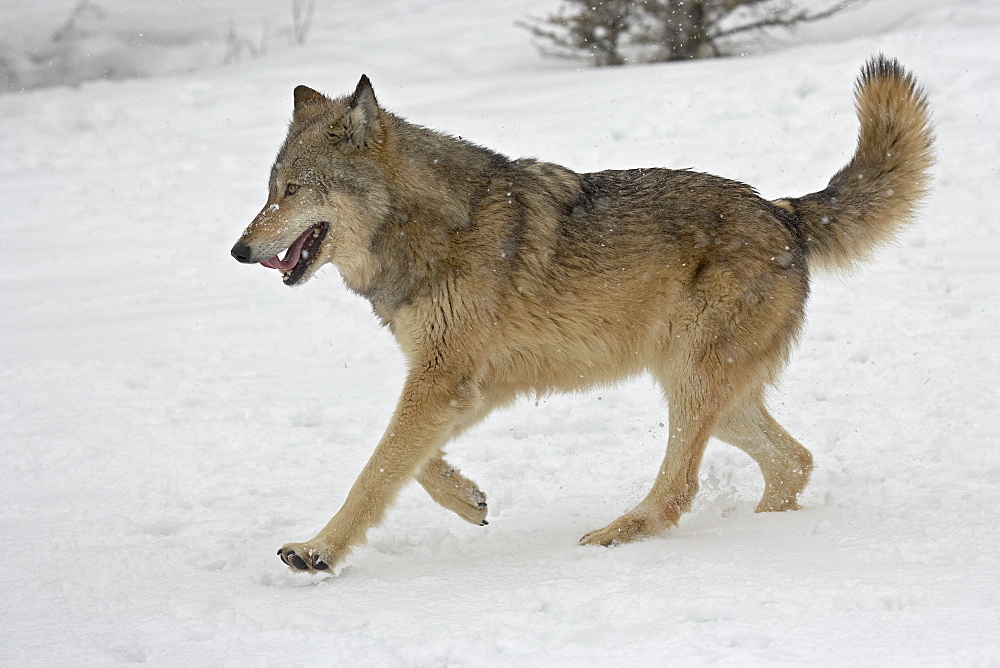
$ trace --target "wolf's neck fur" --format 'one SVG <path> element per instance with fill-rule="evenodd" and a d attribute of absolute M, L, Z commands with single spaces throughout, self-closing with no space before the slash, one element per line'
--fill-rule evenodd
<path fill-rule="evenodd" d="M 481 189 L 512 163 L 507 157 L 476 144 L 392 117 L 394 122 L 387 135 L 387 141 L 394 142 L 395 168 L 390 173 L 390 178 L 396 177 L 402 195 L 398 203 L 399 208 L 413 207 L 423 215 L 430 214 L 447 227 L 466 227 L 469 223 L 469 203 Z"/>
<path fill-rule="evenodd" d="M 371 281 L 358 292 L 369 300 L 384 324 L 391 324 L 395 312 L 421 295 L 429 294 L 457 267 L 450 253 L 454 233 L 474 228 L 476 204 L 498 179 L 511 180 L 505 174 L 512 170 L 512 162 L 504 156 L 461 139 L 440 133 L 386 114 L 384 155 L 393 157 L 380 166 L 391 185 L 392 197 L 386 217 L 373 234 L 370 247 L 378 268 Z"/>

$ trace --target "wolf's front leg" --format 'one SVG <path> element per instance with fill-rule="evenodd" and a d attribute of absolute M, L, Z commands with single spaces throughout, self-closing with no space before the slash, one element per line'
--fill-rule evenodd
<path fill-rule="evenodd" d="M 347 555 L 354 546 L 364 543 L 367 530 L 379 523 L 401 488 L 411 480 L 426 463 L 438 456 L 444 442 L 453 432 L 454 425 L 476 411 L 481 400 L 474 390 L 476 384 L 454 376 L 426 370 L 410 374 L 389 426 L 368 462 L 352 487 L 342 508 L 314 538 L 306 542 L 285 544 L 278 552 L 283 562 L 295 570 L 314 572 L 330 570 Z"/>

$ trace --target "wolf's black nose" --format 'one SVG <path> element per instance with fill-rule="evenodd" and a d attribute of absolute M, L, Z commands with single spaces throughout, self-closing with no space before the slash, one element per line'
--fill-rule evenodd
<path fill-rule="evenodd" d="M 246 244 L 242 242 L 237 242 L 232 249 L 231 254 L 236 260 L 242 263 L 250 263 L 250 259 L 252 252 L 251 248 Z"/>

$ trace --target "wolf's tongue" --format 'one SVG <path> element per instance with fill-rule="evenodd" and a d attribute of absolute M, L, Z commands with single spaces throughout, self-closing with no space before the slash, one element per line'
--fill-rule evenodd
<path fill-rule="evenodd" d="M 283 271 L 287 271 L 293 268 L 298 262 L 301 256 L 302 250 L 313 230 L 312 227 L 305 232 L 289 247 L 283 260 L 276 256 L 260 263 L 262 265 L 266 267 Z"/>

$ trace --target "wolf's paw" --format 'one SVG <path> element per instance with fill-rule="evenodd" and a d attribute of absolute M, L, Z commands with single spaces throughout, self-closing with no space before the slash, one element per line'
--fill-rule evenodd
<path fill-rule="evenodd" d="M 455 513 L 464 520 L 477 525 L 484 526 L 488 524 L 486 518 L 488 511 L 486 496 L 475 483 L 467 479 L 456 469 L 447 468 L 439 472 L 422 476 L 420 481 L 427 491 L 438 504 Z"/>
<path fill-rule="evenodd" d="M 293 570 L 313 573 L 324 572 L 330 572 L 337 561 L 336 557 L 329 551 L 320 550 L 305 543 L 289 543 L 278 550 L 277 554 L 286 565 Z"/>
<path fill-rule="evenodd" d="M 778 496 L 770 497 L 765 495 L 755 510 L 756 513 L 771 512 L 778 512 L 799 510 L 801 507 L 794 495 L 782 497 Z"/>
<path fill-rule="evenodd" d="M 585 534 L 578 543 L 582 545 L 594 545 L 611 546 L 640 540 L 660 533 L 664 528 L 661 522 L 654 522 L 645 516 L 629 513 L 619 518 L 602 528 Z"/>
<path fill-rule="evenodd" d="M 485 494 L 476 487 L 474 483 L 466 481 L 467 485 L 457 486 L 453 488 L 445 488 L 443 495 L 450 497 L 448 505 L 443 504 L 468 522 L 482 526 L 488 525 L 486 518 L 488 511 L 488 507 Z"/>

